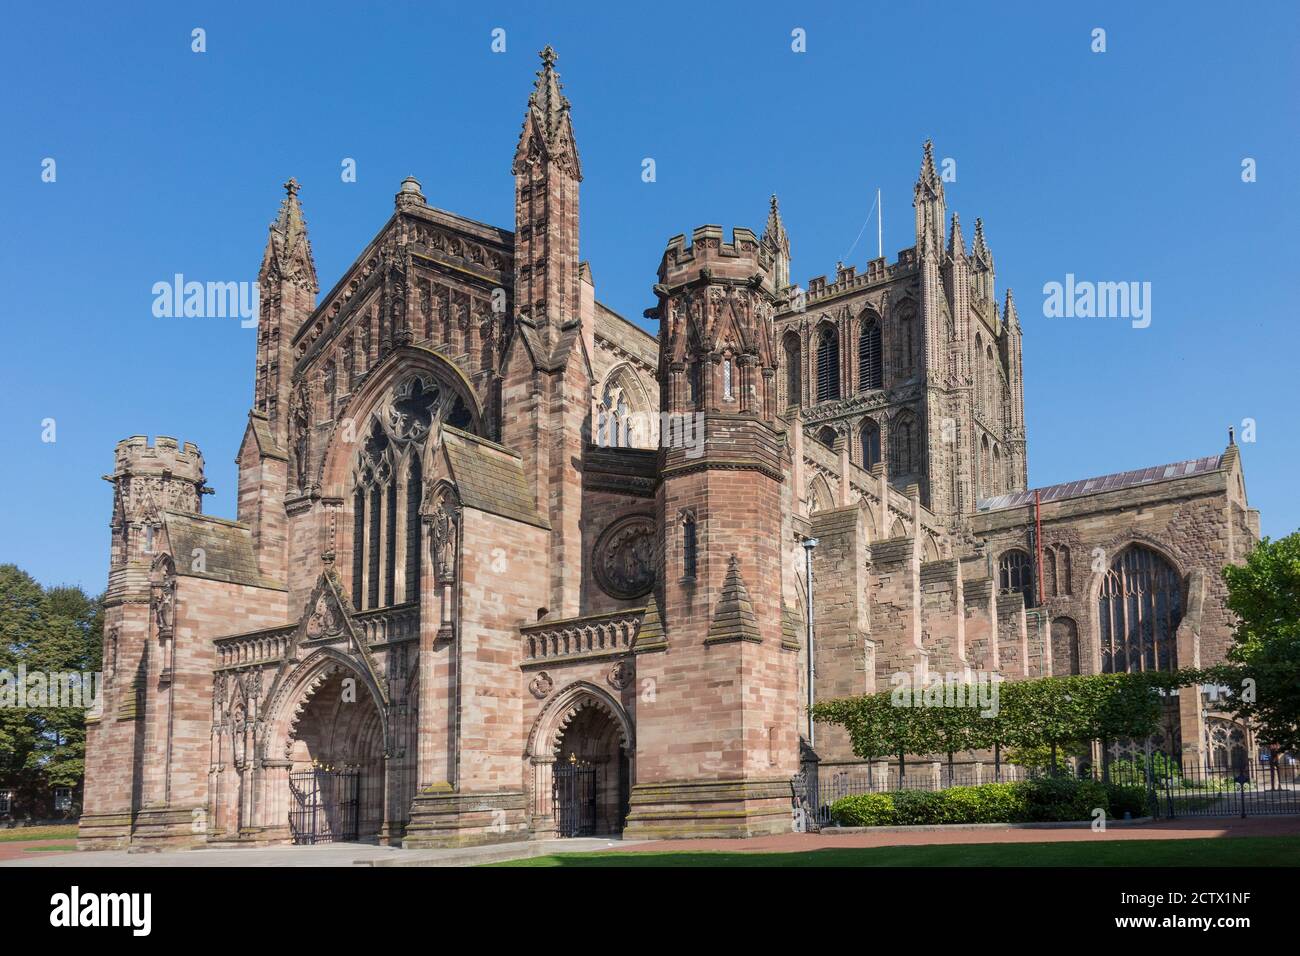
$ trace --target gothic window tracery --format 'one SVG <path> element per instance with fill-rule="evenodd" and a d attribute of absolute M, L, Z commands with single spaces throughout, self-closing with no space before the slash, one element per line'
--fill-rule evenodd
<path fill-rule="evenodd" d="M 1019 593 L 1023 596 L 1025 607 L 1030 608 L 1035 606 L 1033 565 L 1030 556 L 1025 550 L 1012 549 L 1003 553 L 999 560 L 999 591 L 1003 594 Z"/>
<path fill-rule="evenodd" d="M 1113 562 L 1103 578 L 1099 595 L 1099 613 L 1102 671 L 1106 673 L 1177 669 L 1176 634 L 1183 613 L 1181 583 L 1175 570 L 1163 557 L 1149 547 L 1134 545 L 1126 550 Z"/>

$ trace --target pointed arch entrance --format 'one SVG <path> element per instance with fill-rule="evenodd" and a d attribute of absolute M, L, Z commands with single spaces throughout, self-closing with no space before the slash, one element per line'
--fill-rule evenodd
<path fill-rule="evenodd" d="M 529 758 L 532 769 L 533 830 L 536 834 L 566 836 L 620 834 L 626 819 L 631 786 L 634 779 L 634 746 L 631 721 L 621 703 L 600 687 L 580 680 L 558 692 L 538 716 L 529 743 Z"/>
<path fill-rule="evenodd" d="M 385 724 L 383 713 L 369 682 L 345 654 L 323 648 L 301 663 L 274 724 L 276 739 L 281 740 L 283 777 L 281 805 L 292 841 L 301 844 L 377 840 L 384 824 L 386 783 Z"/>

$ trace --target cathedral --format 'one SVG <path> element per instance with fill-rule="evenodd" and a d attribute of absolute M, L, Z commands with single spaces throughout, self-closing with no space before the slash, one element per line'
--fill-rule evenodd
<path fill-rule="evenodd" d="M 653 286 L 652 335 L 598 301 L 593 268 L 579 257 L 581 165 L 571 110 L 546 47 L 512 161 L 516 220 L 507 230 L 428 205 L 415 178 L 401 182 L 390 217 L 322 297 L 297 182 L 289 179 L 260 264 L 253 398 L 237 456 L 237 518 L 204 515 L 205 461 L 195 444 L 133 436 L 116 444 L 101 698 L 89 717 L 81 848 L 143 848 L 358 839 L 419 848 L 599 833 L 638 837 L 747 836 L 791 829 L 791 778 L 809 758 L 831 767 L 856 761 L 842 731 L 808 725 L 809 701 L 889 689 L 891 674 L 996 672 L 1007 679 L 1205 665 L 1221 661 L 1232 639 L 1220 567 L 1242 560 L 1259 536 L 1236 447 L 1184 461 L 1029 490 L 1020 325 L 1012 293 L 996 294 L 994 255 L 978 218 L 967 242 L 926 143 L 914 192 L 915 245 L 799 286 L 790 280 L 791 242 L 773 196 L 762 234 L 707 224 L 668 239 Z M 1245 748 L 1249 739 L 1195 687 L 1174 700 L 1164 746 L 1199 764 Z"/>

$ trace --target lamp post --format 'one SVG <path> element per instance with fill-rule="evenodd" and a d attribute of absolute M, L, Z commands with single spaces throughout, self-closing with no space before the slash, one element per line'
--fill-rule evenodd
<path fill-rule="evenodd" d="M 815 700 L 815 654 L 813 588 L 813 570 L 812 563 L 813 551 L 818 545 L 818 538 L 803 538 L 802 545 L 805 552 L 807 651 L 807 691 L 808 719 L 807 735 L 810 750 L 815 746 L 815 731 L 812 710 Z"/>

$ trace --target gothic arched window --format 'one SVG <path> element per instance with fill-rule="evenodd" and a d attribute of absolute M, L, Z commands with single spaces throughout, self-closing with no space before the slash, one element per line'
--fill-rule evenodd
<path fill-rule="evenodd" d="M 723 388 L 723 399 L 729 401 L 734 399 L 733 388 L 733 365 L 731 357 L 723 358 L 722 366 Z"/>
<path fill-rule="evenodd" d="M 889 444 L 891 472 L 896 476 L 911 474 L 919 468 L 919 455 L 917 430 L 914 418 L 910 412 L 904 411 L 898 415 L 891 424 Z"/>
<path fill-rule="evenodd" d="M 825 426 L 818 431 L 817 438 L 819 442 L 829 449 L 834 449 L 837 434 L 834 428 L 830 426 Z"/>
<path fill-rule="evenodd" d="M 420 594 L 421 555 L 421 518 L 419 513 L 423 494 L 422 469 L 418 448 L 412 455 L 408 471 L 406 492 L 406 544 L 405 565 L 406 569 L 405 592 L 405 600 L 409 602 L 418 601 Z"/>
<path fill-rule="evenodd" d="M 900 309 L 897 321 L 895 353 L 897 357 L 896 367 L 893 373 L 895 379 L 901 379 L 905 373 L 910 375 L 916 368 L 916 331 L 917 325 L 913 308 L 909 302 Z"/>
<path fill-rule="evenodd" d="M 1035 606 L 1033 565 L 1029 553 L 1019 549 L 1005 551 L 999 560 L 999 591 L 1003 594 L 1020 593 L 1024 599 L 1024 603 L 1027 608 Z"/>
<path fill-rule="evenodd" d="M 1111 565 L 1103 579 L 1099 595 L 1099 613 L 1102 672 L 1167 671 L 1177 669 L 1176 634 L 1183 612 L 1180 580 L 1172 566 L 1154 550 L 1135 544 L 1123 552 Z"/>
<path fill-rule="evenodd" d="M 881 460 L 881 435 L 879 427 L 874 421 L 868 420 L 861 427 L 862 464 L 865 469 L 869 471 Z"/>
<path fill-rule="evenodd" d="M 872 313 L 868 312 L 863 315 L 858 345 L 859 372 L 858 387 L 860 391 L 879 389 L 883 386 L 883 368 L 881 344 L 881 327 L 878 318 Z"/>
<path fill-rule="evenodd" d="M 817 350 L 817 400 L 821 402 L 840 398 L 839 366 L 839 349 L 837 332 L 833 326 L 825 326 L 819 334 Z"/>
<path fill-rule="evenodd" d="M 793 407 L 801 404 L 801 386 L 800 343 L 797 333 L 790 332 L 783 338 L 785 370 L 785 407 Z"/>

